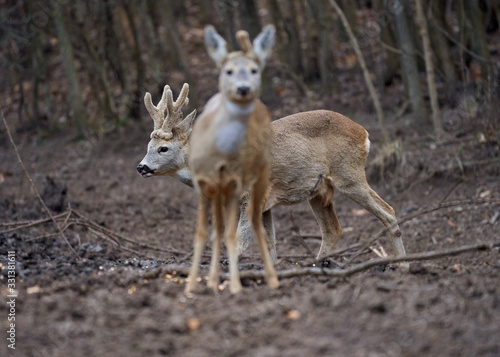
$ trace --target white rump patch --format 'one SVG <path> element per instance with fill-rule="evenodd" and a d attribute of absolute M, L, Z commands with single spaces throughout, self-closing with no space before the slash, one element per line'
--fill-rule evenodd
<path fill-rule="evenodd" d="M 367 152 L 368 154 L 370 150 L 371 141 L 370 143 L 370 140 L 368 139 L 368 135 L 365 141 L 365 145 Z"/>
<path fill-rule="evenodd" d="M 246 126 L 242 123 L 238 121 L 233 121 L 219 129 L 216 135 L 216 146 L 219 151 L 224 154 L 229 155 L 233 154 L 237 152 L 246 135 Z"/>

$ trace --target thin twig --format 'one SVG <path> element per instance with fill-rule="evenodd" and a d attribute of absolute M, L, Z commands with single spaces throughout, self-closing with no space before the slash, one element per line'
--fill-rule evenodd
<path fill-rule="evenodd" d="M 41 203 L 45 210 L 56 227 L 58 231 L 63 238 L 74 255 L 79 258 L 78 254 L 73 247 L 72 247 L 64 233 L 42 198 L 32 179 L 27 170 L 22 160 L 17 147 L 13 139 L 9 128 L 3 112 L 3 108 L 0 104 L 0 111 L 4 125 L 5 125 L 8 137 L 13 147 L 19 163 L 20 164 L 34 191 L 36 196 Z"/>

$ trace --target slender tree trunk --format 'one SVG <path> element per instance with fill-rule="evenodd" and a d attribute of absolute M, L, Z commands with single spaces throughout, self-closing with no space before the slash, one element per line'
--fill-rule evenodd
<path fill-rule="evenodd" d="M 428 115 L 422 95 L 419 73 L 417 65 L 412 37 L 409 31 L 408 20 L 402 2 L 400 2 L 401 7 L 393 12 L 397 33 L 397 37 L 400 49 L 402 50 L 401 61 L 401 66 L 407 82 L 407 89 L 413 112 L 417 123 L 425 123 L 428 119 Z"/>
<path fill-rule="evenodd" d="M 465 2 L 466 6 L 465 8 L 471 23 L 471 27 L 470 30 L 472 39 L 471 44 L 472 51 L 483 58 L 481 62 L 481 77 L 486 80 L 487 80 L 490 74 L 491 68 L 489 61 L 490 61 L 490 55 L 487 42 L 483 15 L 478 1 L 467 0 Z"/>
<path fill-rule="evenodd" d="M 379 15 L 378 19 L 378 23 L 381 29 L 380 37 L 383 44 L 393 48 L 397 47 L 393 31 L 391 30 L 389 12 L 384 4 L 384 0 L 373 0 L 375 9 Z M 391 85 L 395 77 L 397 76 L 400 69 L 400 59 L 398 54 L 390 50 L 384 49 L 385 62 L 383 68 L 383 72 L 382 79 L 385 86 Z"/>
<path fill-rule="evenodd" d="M 287 5 L 286 14 L 284 17 L 284 29 L 288 36 L 288 45 L 289 45 L 287 53 L 288 57 L 288 61 L 287 61 L 291 68 L 296 74 L 303 73 L 302 55 L 302 51 L 300 43 L 300 38 L 299 27 L 297 21 L 297 17 L 296 10 L 295 6 L 296 2 L 295 0 L 286 1 Z"/>
<path fill-rule="evenodd" d="M 335 10 L 340 18 L 351 41 L 359 63 L 362 70 L 365 81 L 374 104 L 375 109 L 377 114 L 379 124 L 383 137 L 384 141 L 386 144 L 390 142 L 390 138 L 385 125 L 385 118 L 380 101 L 380 100 L 372 81 L 363 55 L 360 48 L 357 40 L 345 15 L 340 7 L 335 0 L 329 0 L 331 5 Z"/>
<path fill-rule="evenodd" d="M 122 88 L 122 92 L 127 92 L 129 87 L 128 82 L 128 77 L 125 70 L 123 66 L 123 60 L 120 55 L 119 44 L 120 44 L 119 39 L 114 28 L 115 18 L 114 20 L 112 5 L 111 0 L 105 0 L 105 22 L 104 27 L 105 37 L 104 35 L 105 43 L 105 52 L 107 60 L 111 63 L 111 68 L 115 73 L 120 83 Z"/>
<path fill-rule="evenodd" d="M 258 10 L 255 0 L 238 0 L 238 9 L 241 21 L 242 29 L 246 30 L 249 34 L 251 39 L 255 38 L 259 34 L 261 30 L 261 26 L 260 21 Z"/>
<path fill-rule="evenodd" d="M 428 30 L 423 8 L 422 0 L 416 0 L 417 22 L 420 29 L 420 33 L 422 40 L 426 69 L 428 89 L 431 103 L 432 113 L 432 119 L 435 131 L 438 138 L 442 138 L 444 131 L 438 101 L 438 97 L 435 80 L 434 65 L 432 58 L 432 53 Z"/>
<path fill-rule="evenodd" d="M 235 10 L 233 2 L 229 0 L 216 0 L 217 10 L 223 29 L 225 35 L 224 36 L 227 42 L 233 50 L 237 49 L 237 45 L 235 37 L 236 30 L 235 23 Z"/>
<path fill-rule="evenodd" d="M 134 13 L 136 13 L 132 7 L 134 3 L 128 3 L 124 5 L 125 11 L 132 34 L 133 42 L 133 57 L 136 69 L 136 85 L 131 99 L 130 112 L 130 116 L 136 120 L 140 120 L 141 116 L 142 100 L 144 89 L 145 65 L 142 59 L 142 55 L 138 31 L 135 24 Z"/>
<path fill-rule="evenodd" d="M 65 26 L 60 6 L 57 0 L 52 0 L 52 4 L 54 11 L 54 20 L 57 34 L 59 41 L 59 45 L 63 61 L 63 66 L 66 73 L 66 79 L 68 84 L 70 97 L 69 99 L 74 121 L 75 121 L 80 135 L 84 135 L 87 131 L 86 115 L 82 100 L 80 86 L 74 62 L 73 50 L 71 42 Z"/>
<path fill-rule="evenodd" d="M 445 22 L 446 10 L 446 3 L 442 2 L 433 2 L 431 22 L 430 22 L 433 35 L 430 37 L 434 51 L 438 58 L 438 62 L 444 74 L 444 78 L 446 87 L 446 92 L 448 101 L 451 106 L 455 106 L 457 98 L 457 78 L 455 70 L 455 66 L 450 51 L 450 47 L 448 41 L 442 32 L 442 30 L 446 28 Z"/>
<path fill-rule="evenodd" d="M 329 26 L 329 22 L 328 4 L 322 0 L 307 0 L 316 25 L 319 43 L 318 45 L 319 49 L 319 65 L 322 88 L 322 90 L 329 93 L 335 86 L 335 80 L 333 64 L 334 64 L 333 55 L 331 52 L 332 42 L 331 34 L 332 30 Z"/>

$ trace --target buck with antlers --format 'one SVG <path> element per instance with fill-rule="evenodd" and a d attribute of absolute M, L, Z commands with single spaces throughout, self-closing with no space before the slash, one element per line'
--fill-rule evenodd
<path fill-rule="evenodd" d="M 191 136 L 190 143 L 189 165 L 199 201 L 193 260 L 186 289 L 187 294 L 195 288 L 202 251 L 207 237 L 208 211 L 211 205 L 215 233 L 213 237 L 212 261 L 207 285 L 216 290 L 218 286 L 218 270 L 221 239 L 223 232 L 228 253 L 230 274 L 230 291 L 235 294 L 241 290 L 238 268 L 238 250 L 236 238 L 237 224 L 241 197 L 248 188 L 249 196 L 248 213 L 250 222 L 257 239 L 264 265 L 267 284 L 274 289 L 279 285 L 266 242 L 264 228 L 262 222 L 262 211 L 269 184 L 269 175 L 271 162 L 270 149 L 272 136 L 271 119 L 266 107 L 259 99 L 261 83 L 261 73 L 274 41 L 275 28 L 267 25 L 251 45 L 247 31 L 239 31 L 236 35 L 242 51 L 228 53 L 225 40 L 210 26 L 205 29 L 205 41 L 210 55 L 220 69 L 219 84 L 220 100 L 205 110 L 195 123 Z"/>
<path fill-rule="evenodd" d="M 149 177 L 153 175 L 164 176 L 175 176 L 181 181 L 192 186 L 191 177 L 187 167 L 187 158 L 189 150 L 188 138 L 191 131 L 192 123 L 196 115 L 196 109 L 185 118 L 183 118 L 182 108 L 187 106 L 189 102 L 188 98 L 189 84 L 184 84 L 180 93 L 176 101 L 174 103 L 172 91 L 167 84 L 164 88 L 162 97 L 157 106 L 153 105 L 150 93 L 146 93 L 144 100 L 147 109 L 154 122 L 154 129 L 150 136 L 147 153 L 145 157 L 137 167 L 137 171 L 144 177 Z"/>

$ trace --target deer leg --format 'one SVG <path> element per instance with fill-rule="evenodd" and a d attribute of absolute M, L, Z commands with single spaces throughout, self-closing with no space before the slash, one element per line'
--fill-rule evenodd
<path fill-rule="evenodd" d="M 279 283 L 275 270 L 272 263 L 270 252 L 266 243 L 265 232 L 262 220 L 262 203 L 266 193 L 267 186 L 264 174 L 262 174 L 252 188 L 251 198 L 250 202 L 249 213 L 253 228 L 256 235 L 264 265 L 266 276 L 267 285 L 272 288 L 279 288 Z"/>
<path fill-rule="evenodd" d="M 262 221 L 266 235 L 265 234 L 268 249 L 270 253 L 271 259 L 274 265 L 277 261 L 276 238 L 273 217 L 271 209 L 270 209 L 262 213 Z"/>
<path fill-rule="evenodd" d="M 196 230 L 195 237 L 193 259 L 192 265 L 190 271 L 188 278 L 188 282 L 185 289 L 185 293 L 188 294 L 196 287 L 197 282 L 198 272 L 199 266 L 201 262 L 201 257 L 205 242 L 206 242 L 207 234 L 208 218 L 207 214 L 208 210 L 209 202 L 206 197 L 200 195 L 199 199 L 198 208 L 198 213 Z"/>
<path fill-rule="evenodd" d="M 213 231 L 212 251 L 211 264 L 207 286 L 215 292 L 217 292 L 219 281 L 218 273 L 220 256 L 221 243 L 221 239 L 223 232 L 223 223 L 222 206 L 221 197 L 219 194 L 212 202 L 213 225 L 214 233 Z"/>
<path fill-rule="evenodd" d="M 240 256 L 248 247 L 254 235 L 252 225 L 248 217 L 249 214 L 247 209 L 248 203 L 248 199 L 244 199 L 243 203 L 240 210 L 240 217 L 237 230 L 238 244 L 238 255 Z M 276 242 L 273 218 L 271 210 L 270 209 L 262 213 L 262 219 L 266 235 L 266 240 L 273 264 L 277 262 Z"/>
<path fill-rule="evenodd" d="M 251 224 L 248 218 L 247 205 L 248 207 L 248 196 L 246 195 L 241 199 L 240 216 L 237 229 L 238 251 L 239 257 L 248 247 L 250 243 L 251 239 L 253 239 L 253 232 L 251 228 Z"/>
<path fill-rule="evenodd" d="M 238 264 L 238 256 L 236 236 L 237 222 L 239 203 L 239 197 L 232 192 L 228 199 L 226 199 L 227 209 L 227 218 L 225 230 L 225 240 L 229 258 L 230 280 L 230 289 L 231 293 L 235 294 L 241 291 L 242 287 L 239 277 Z"/>
<path fill-rule="evenodd" d="M 396 256 L 405 256 L 406 253 L 402 239 L 402 234 L 398 224 L 394 209 L 381 198 L 376 192 L 371 189 L 367 182 L 365 183 L 347 186 L 346 188 L 338 187 L 338 190 L 378 218 L 390 232 L 391 239 Z M 399 265 L 404 268 L 408 268 L 409 266 L 407 262 L 401 262 Z"/>
<path fill-rule="evenodd" d="M 320 259 L 327 256 L 332 253 L 342 233 L 342 229 L 338 220 L 334 207 L 333 202 L 325 202 L 325 197 L 318 195 L 309 200 L 309 203 L 313 211 L 322 233 L 322 243 L 316 259 Z"/>

